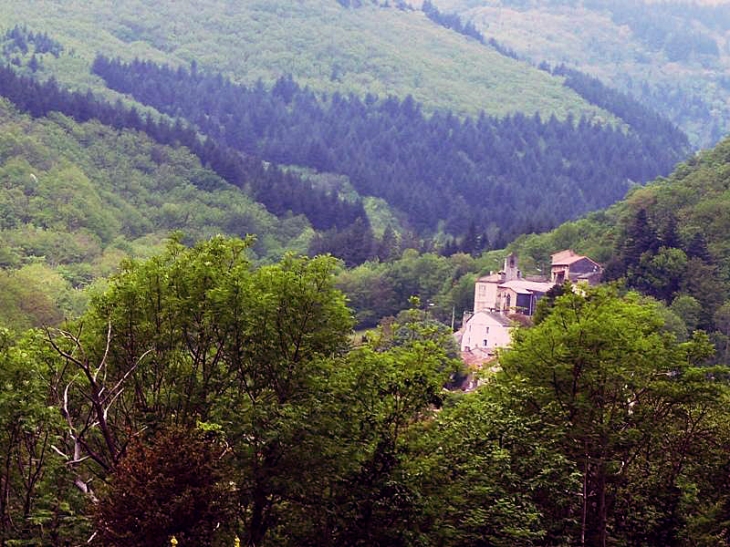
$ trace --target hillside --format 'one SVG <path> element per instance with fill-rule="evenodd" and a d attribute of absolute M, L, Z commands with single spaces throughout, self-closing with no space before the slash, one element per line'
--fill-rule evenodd
<path fill-rule="evenodd" d="M 3 94 L 35 115 L 58 110 L 83 122 L 100 114 L 89 111 L 84 93 L 90 88 L 104 124 L 142 131 L 163 144 L 184 143 L 208 166 L 278 216 L 304 214 L 321 235 L 310 252 L 331 252 L 352 265 L 374 257 L 375 241 L 362 205 L 376 199 L 387 205 L 392 230 L 438 245 L 474 252 L 503 245 L 522 232 L 541 231 L 619 200 L 630 186 L 669 172 L 689 149 L 685 136 L 660 116 L 574 73 L 541 70 L 498 52 L 497 46 L 444 25 L 430 13 L 363 3 L 324 1 L 304 4 L 250 3 L 233 6 L 219 2 L 154 4 L 129 0 L 117 4 L 68 2 L 37 10 L 34 3 L 6 12 L 6 21 L 17 24 L 5 33 L 2 52 L 14 71 L 34 80 L 8 84 Z M 273 164 L 295 174 L 303 167 L 332 180 L 345 176 L 349 186 L 324 191 L 266 166 Z M 66 89 L 78 89 L 82 95 L 64 96 Z M 35 85 L 34 93 L 25 93 L 18 87 Z M 159 119 L 173 128 L 154 129 Z"/>
<path fill-rule="evenodd" d="M 374 6 L 347 9 L 334 0 L 310 0 L 302 3 L 283 0 L 262 0 L 232 3 L 221 0 L 194 2 L 128 0 L 112 3 L 99 0 L 52 3 L 37 0 L 21 3 L 6 0 L 0 1 L 0 19 L 6 28 L 24 24 L 35 31 L 46 32 L 64 46 L 65 55 L 44 59 L 42 68 L 63 83 L 78 87 L 99 86 L 99 81 L 89 75 L 88 69 L 97 52 L 131 61 L 136 57 L 176 65 L 189 65 L 193 60 L 203 69 L 222 73 L 241 83 L 253 83 L 260 78 L 270 84 L 282 75 L 291 74 L 297 82 L 319 91 L 404 96 L 410 94 L 430 109 L 445 108 L 461 114 L 478 114 L 481 110 L 498 115 L 519 112 L 564 118 L 569 114 L 610 119 L 608 114 L 592 106 L 556 79 L 525 64 L 502 56 L 490 48 L 433 24 L 422 13 Z"/>
<path fill-rule="evenodd" d="M 447 258 L 410 251 L 398 259 L 387 263 L 368 263 L 339 275 L 338 284 L 347 294 L 360 322 L 368 326 L 403 307 L 409 295 L 417 294 L 429 305 L 434 317 L 447 323 L 473 308 L 474 282 L 479 275 L 498 270 L 509 252 L 518 253 L 521 269 L 528 275 L 544 272 L 550 263 L 552 253 L 569 248 L 589 256 L 605 266 L 607 280 L 623 279 L 623 284 L 655 299 L 670 329 L 684 340 L 696 328 L 706 329 L 716 347 L 718 358 L 730 359 L 730 190 L 730 137 L 711 150 L 702 153 L 682 164 L 667 178 L 660 178 L 646 186 L 634 188 L 625 199 L 608 208 L 576 221 L 566 222 L 548 233 L 523 235 L 508 245 L 506 249 L 487 252 L 476 257 L 458 253 Z"/>
<path fill-rule="evenodd" d="M 72 316 L 83 310 L 85 298 L 81 290 L 96 278 L 113 273 L 123 256 L 146 256 L 157 251 L 165 238 L 174 231 L 183 229 L 187 243 L 208 238 L 218 233 L 259 235 L 252 257 L 268 260 L 281 255 L 284 249 L 306 250 L 312 231 L 305 217 L 278 219 L 209 170 L 202 167 L 198 159 L 185 150 L 160 145 L 138 132 L 118 131 L 95 122 L 80 124 L 56 113 L 47 118 L 29 119 L 3 101 L 0 105 L 0 149 L 2 186 L 0 190 L 0 283 L 2 295 L 0 319 L 4 324 L 18 327 L 56 322 L 65 316 Z"/>
<path fill-rule="evenodd" d="M 620 202 L 603 212 L 593 214 L 582 220 L 566 223 L 550 233 L 521 237 L 508 247 L 526 258 L 527 268 L 547 263 L 550 253 L 567 247 L 591 255 L 606 265 L 608 279 L 623 277 L 628 285 L 664 302 L 686 321 L 689 329 L 699 327 L 714 331 L 720 337 L 728 334 L 721 310 L 730 310 L 730 224 L 730 139 L 725 139 L 713 149 L 702 153 L 676 169 L 667 179 L 660 178 L 645 187 L 636 189 Z"/>
<path fill-rule="evenodd" d="M 570 3 L 558 0 L 536 0 L 528 2 L 511 0 L 435 0 L 434 4 L 446 12 L 456 12 L 485 34 L 536 63 L 565 64 L 595 76 L 607 83 L 629 93 L 646 104 L 667 115 L 687 133 L 695 146 L 710 146 L 730 131 L 730 107 L 726 100 L 730 83 L 727 76 L 730 65 L 727 30 L 730 23 L 730 7 L 725 3 L 672 1 L 650 2 L 591 0 Z M 412 5 L 420 5 L 420 0 L 413 0 Z"/>

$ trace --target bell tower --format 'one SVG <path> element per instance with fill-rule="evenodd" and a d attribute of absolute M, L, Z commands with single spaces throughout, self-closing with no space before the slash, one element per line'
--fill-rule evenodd
<path fill-rule="evenodd" d="M 504 273 L 504 282 L 520 279 L 522 276 L 520 271 L 518 267 L 518 256 L 514 253 L 512 253 L 505 258 L 503 271 Z"/>

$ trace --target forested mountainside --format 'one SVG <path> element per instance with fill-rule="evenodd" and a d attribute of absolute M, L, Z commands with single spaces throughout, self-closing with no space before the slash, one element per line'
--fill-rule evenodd
<path fill-rule="evenodd" d="M 592 75 L 620 89 L 668 116 L 686 132 L 695 146 L 710 146 L 726 134 L 730 126 L 730 111 L 726 99 L 729 84 L 726 71 L 730 65 L 727 30 L 730 26 L 730 7 L 725 2 L 714 2 L 603 0 L 568 1 L 556 0 L 523 1 L 519 0 L 435 0 L 431 3 L 444 12 L 458 14 L 462 21 L 516 53 L 537 63 L 544 61 L 554 65 L 564 64 Z M 411 0 L 409 5 L 420 6 L 421 0 Z"/>
<path fill-rule="evenodd" d="M 589 256 L 606 267 L 605 280 L 621 280 L 627 286 L 656 300 L 673 332 L 684 339 L 697 328 L 707 330 L 719 352 L 718 357 L 726 360 L 730 301 L 730 139 L 726 139 L 713 149 L 702 153 L 676 168 L 669 177 L 659 179 L 644 187 L 633 189 L 625 199 L 607 209 L 567 223 L 547 233 L 520 236 L 503 251 L 492 251 L 476 256 L 457 253 L 448 258 L 413 251 L 386 263 L 367 263 L 343 273 L 338 277 L 338 284 L 350 297 L 358 319 L 364 325 L 373 325 L 383 316 L 395 313 L 405 305 L 408 293 L 420 295 L 435 317 L 447 323 L 472 309 L 474 282 L 478 276 L 500 269 L 505 254 L 512 251 L 518 255 L 521 267 L 527 275 L 543 272 L 550 266 L 551 254 L 568 248 Z"/>
<path fill-rule="evenodd" d="M 113 273 L 124 256 L 146 256 L 155 251 L 171 232 L 181 230 L 190 243 L 222 232 L 242 236 L 251 233 L 260 235 L 251 253 L 260 258 L 281 256 L 285 249 L 305 251 L 313 234 L 311 226 L 305 217 L 277 218 L 201 164 L 199 160 L 184 149 L 164 146 L 136 131 L 120 131 L 96 122 L 81 124 L 59 114 L 33 119 L 19 113 L 4 100 L 0 105 L 1 158 L 0 227 L 2 278 L 0 317 L 4 325 L 18 328 L 58 323 L 65 316 L 76 316 L 83 310 L 86 299 L 80 289 L 95 279 Z"/>
<path fill-rule="evenodd" d="M 484 115 L 465 119 L 448 110 L 429 114 L 426 107 L 412 98 L 318 94 L 285 75 L 268 88 L 262 81 L 250 86 L 235 84 L 220 73 L 203 71 L 197 62 L 176 69 L 145 60 L 128 64 L 99 55 L 88 69 L 101 79 L 91 91 L 68 92 L 54 79 L 44 81 L 57 63 L 80 62 L 62 43 L 42 32 L 16 26 L 6 33 L 3 51 L 11 66 L 3 72 L 5 95 L 35 116 L 57 109 L 82 121 L 95 117 L 112 126 L 144 131 L 160 143 L 185 145 L 217 173 L 277 214 L 305 214 L 315 228 L 323 232 L 313 243 L 312 252 L 331 252 L 353 266 L 376 256 L 377 243 L 363 205 L 377 198 L 392 208 L 390 229 L 429 241 L 438 238 L 436 246 L 471 251 L 502 246 L 518 234 L 551 228 L 560 222 L 611 203 L 623 196 L 630 185 L 666 173 L 687 151 L 686 138 L 664 119 L 601 87 L 590 86 L 575 73 L 553 72 L 569 88 L 601 105 L 609 118 L 584 117 L 548 118 L 520 113 L 500 118 Z M 296 176 L 296 170 L 278 168 L 282 163 L 347 176 L 346 190 L 319 185 L 322 179 Z M 109 104 L 104 100 L 115 92 L 129 101 Z M 469 43 L 475 39 L 441 28 Z M 475 41 L 486 53 L 492 49 L 482 40 Z M 170 117 L 156 122 L 157 112 Z M 389 226 L 378 226 L 379 238 Z"/>
<path fill-rule="evenodd" d="M 638 130 L 627 134 L 622 130 L 590 123 L 587 119 L 561 121 L 519 114 L 501 119 L 485 116 L 461 121 L 450 113 L 427 116 L 412 98 L 378 100 L 372 95 L 362 99 L 336 94 L 325 100 L 302 88 L 290 78 L 279 79 L 270 91 L 260 85 L 250 88 L 235 85 L 217 75 L 207 75 L 192 69 L 161 67 L 148 62 L 123 63 L 98 56 L 92 68 L 112 88 L 171 116 L 182 116 L 201 131 L 229 147 L 281 164 L 294 164 L 347 175 L 359 195 L 380 197 L 403 214 L 407 223 L 423 236 L 440 230 L 453 235 L 465 234 L 471 224 L 482 231 L 498 231 L 486 245 L 500 247 L 519 233 L 543 230 L 569 217 L 610 204 L 624 195 L 631 181 L 641 181 L 670 170 L 687 144 L 683 135 L 659 119 L 648 117 L 633 120 Z"/>
<path fill-rule="evenodd" d="M 550 252 L 569 247 L 591 255 L 606 265 L 608 278 L 625 278 L 627 285 L 666 303 L 684 319 L 689 330 L 699 327 L 727 336 L 727 314 L 730 309 L 730 179 L 730 140 L 726 139 L 716 147 L 680 165 L 670 177 L 659 179 L 646 187 L 634 189 L 627 198 L 605 211 L 594 214 L 576 222 L 570 222 L 547 234 L 521 237 L 509 247 L 538 264 L 546 263 Z"/>
<path fill-rule="evenodd" d="M 100 84 L 87 70 L 97 53 L 132 61 L 135 57 L 175 66 L 188 66 L 194 61 L 207 72 L 221 72 L 234 81 L 250 85 L 261 79 L 269 86 L 282 76 L 291 75 L 299 83 L 316 91 L 353 93 L 362 98 L 369 92 L 384 97 L 392 94 L 402 99 L 410 94 L 430 111 L 441 108 L 451 110 L 457 115 L 487 113 L 499 116 L 519 112 L 563 119 L 568 115 L 610 118 L 607 113 L 591 105 L 558 80 L 526 64 L 500 55 L 497 51 L 436 25 L 422 13 L 393 7 L 383 8 L 368 2 L 358 9 L 344 7 L 335 0 L 310 0 L 302 3 L 285 0 L 258 0 L 231 3 L 225 0 L 207 0 L 199 2 L 128 0 L 111 4 L 102 0 L 71 0 L 60 3 L 35 0 L 22 3 L 4 0 L 0 4 L 0 18 L 5 28 L 25 25 L 35 32 L 44 32 L 62 44 L 64 54 L 44 60 L 42 69 L 65 85 L 81 88 Z"/>
<path fill-rule="evenodd" d="M 647 546 L 712 547 L 729 543 L 730 504 L 730 139 L 670 170 L 689 150 L 685 135 L 666 118 L 590 76 L 556 62 L 534 67 L 457 15 L 385 0 L 122 1 L 0 2 L 0 33 L 0 292 L 0 547 L 28 545 L 123 547 L 304 546 L 485 547 Z M 574 291 L 567 285 L 550 289 L 533 318 L 522 318 L 496 364 L 478 374 L 464 369 L 452 328 L 473 303 L 475 278 L 500 267 L 507 252 L 517 252 L 525 274 L 544 273 L 552 253 L 569 247 L 604 263 L 607 285 Z M 527 234 L 616 201 L 629 189 L 625 200 L 544 234 Z"/>
<path fill-rule="evenodd" d="M 687 152 L 687 139 L 665 119 L 581 73 L 561 67 L 536 71 L 570 91 L 580 108 L 552 107 L 536 99 L 525 114 L 460 116 L 471 109 L 439 110 L 437 102 L 418 102 L 415 86 L 406 97 L 382 96 L 349 87 L 316 84 L 289 66 L 284 76 L 243 85 L 235 80 L 249 81 L 252 74 L 212 70 L 210 57 L 195 57 L 180 45 L 163 47 L 158 39 L 169 21 L 160 22 L 153 40 L 140 26 L 130 25 L 123 40 L 104 28 L 128 9 L 152 10 L 143 2 L 128 2 L 111 14 L 104 8 L 65 3 L 66 17 L 51 29 L 44 20 L 59 6 L 24 13 L 25 5 L 8 18 L 28 17 L 3 35 L 2 52 L 9 65 L 1 71 L 0 92 L 41 123 L 56 123 L 56 111 L 83 123 L 96 118 L 109 136 L 120 132 L 140 146 L 193 154 L 204 168 L 186 179 L 204 196 L 232 203 L 263 204 L 257 210 L 267 222 L 254 223 L 244 220 L 196 222 L 194 216 L 173 207 L 174 199 L 163 199 L 167 223 L 150 225 L 156 241 L 179 228 L 190 242 L 217 231 L 231 235 L 258 234 L 256 253 L 263 258 L 278 256 L 284 248 L 315 253 L 332 252 L 351 267 L 373 259 L 383 262 L 385 282 L 366 264 L 365 275 L 344 273 L 340 287 L 349 286 L 362 326 L 407 307 L 410 295 L 421 294 L 442 314 L 466 307 L 470 281 L 459 277 L 475 264 L 472 258 L 459 254 L 452 260 L 418 252 L 478 254 L 482 250 L 502 247 L 519 234 L 543 230 L 619 199 L 631 185 L 667 172 Z M 476 47 L 487 60 L 501 47 L 431 7 L 426 13 L 365 3 L 346 7 L 333 1 L 320 9 L 292 6 L 285 24 L 295 34 L 309 18 L 329 13 L 338 21 L 394 21 L 424 26 L 433 37 L 457 52 Z M 32 256 L 43 257 L 71 287 L 80 287 L 110 270 L 95 268 L 95 257 L 78 259 L 72 269 L 41 250 L 19 251 L 11 244 L 9 267 L 18 269 Z M 492 75 L 508 65 L 517 71 L 502 82 L 523 94 L 528 90 L 518 75 L 527 65 L 501 53 L 488 70 Z M 274 3 L 232 7 L 232 21 L 269 15 Z M 231 28 L 221 23 L 220 33 L 207 38 L 220 41 L 216 55 L 227 55 Z M 128 55 L 130 50 L 148 59 L 129 62 L 96 54 L 94 48 Z M 415 52 L 427 66 L 438 62 L 429 48 Z M 56 321 L 74 306 L 56 304 L 51 315 Z M 195 18 L 185 18 L 177 27 L 194 34 Z M 42 221 L 19 210 L 26 224 L 46 228 Z M 88 17 L 100 17 L 94 37 L 88 36 Z M 540 95 L 557 97 L 550 86 L 540 88 Z M 174 20 L 188 14 L 182 5 L 179 12 L 167 14 Z M 321 93 L 321 89 L 350 90 L 354 93 Z M 222 7 L 213 2 L 201 5 L 203 11 Z M 364 278 L 374 285 L 365 290 L 359 285 Z M 101 239 L 102 251 L 115 238 Z M 415 249 L 415 255 L 400 256 L 405 249 Z M 129 164 L 122 151 L 117 161 Z M 242 195 L 231 201 L 235 187 Z M 170 40 L 188 40 L 172 33 Z M 23 313 L 13 319 L 25 324 Z"/>

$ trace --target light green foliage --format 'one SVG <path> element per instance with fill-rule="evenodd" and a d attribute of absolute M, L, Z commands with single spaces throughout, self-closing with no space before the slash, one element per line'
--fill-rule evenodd
<path fill-rule="evenodd" d="M 355 311 L 357 322 L 362 327 L 373 327 L 384 317 L 397 315 L 400 311 L 409 307 L 411 297 L 418 296 L 419 306 L 433 318 L 450 325 L 452 318 L 460 322 L 464 312 L 473 308 L 473 290 L 474 272 L 498 263 L 498 259 L 491 255 L 479 261 L 460 252 L 447 258 L 431 253 L 420 253 L 414 249 L 406 249 L 399 259 L 381 263 L 370 262 L 353 269 L 340 272 L 337 278 L 337 286 L 347 295 L 350 305 Z M 496 256 L 502 253 L 492 253 Z"/>
<path fill-rule="evenodd" d="M 129 261 L 104 294 L 96 298 L 85 317 L 78 356 L 97 364 L 105 359 L 104 391 L 120 382 L 127 387 L 108 411 L 108 425 L 115 439 L 105 447 L 91 430 L 86 444 L 98 461 L 111 462 L 108 470 L 98 466 L 95 472 L 105 476 L 117 466 L 108 446 L 123 446 L 128 434 L 171 424 L 192 426 L 202 422 L 222 436 L 231 448 L 226 475 L 235 487 L 236 523 L 244 540 L 257 544 L 353 544 L 358 537 L 383 542 L 413 540 L 418 494 L 404 467 L 410 431 L 418 422 L 429 418 L 442 399 L 442 388 L 459 367 L 449 332 L 416 310 L 406 313 L 392 329 L 392 343 L 350 350 L 349 337 L 352 321 L 341 294 L 333 288 L 335 261 L 327 257 L 308 259 L 288 256 L 276 264 L 253 269 L 246 255 L 247 241 L 219 237 L 188 249 L 173 240 L 165 253 L 144 262 Z M 76 416 L 94 395 L 82 381 L 68 393 Z"/>
<path fill-rule="evenodd" d="M 400 306 L 392 285 L 387 278 L 388 267 L 384 265 L 379 265 L 367 263 L 351 270 L 344 270 L 337 275 L 337 287 L 347 295 L 348 303 L 355 311 L 355 315 L 358 325 L 366 327 L 373 327 L 384 317 L 392 315 Z"/>
<path fill-rule="evenodd" d="M 388 227 L 399 226 L 399 222 L 395 213 L 385 200 L 380 198 L 366 197 L 363 202 L 364 207 L 367 214 L 375 235 L 381 238 Z"/>
<path fill-rule="evenodd" d="M 694 298 L 687 295 L 681 294 L 674 299 L 671 304 L 670 309 L 684 321 L 688 332 L 693 332 L 697 327 L 700 318 L 701 310 L 701 304 Z"/>
<path fill-rule="evenodd" d="M 22 253 L 47 257 L 53 264 L 91 261 L 120 234 L 128 241 L 151 234 L 161 235 L 181 228 L 192 239 L 209 237 L 219 232 L 242 236 L 254 232 L 268 233 L 276 237 L 279 223 L 259 205 L 254 204 L 239 191 L 202 167 L 196 159 L 183 149 L 176 150 L 158 145 L 141 135 L 128 132 L 119 133 L 95 123 L 79 125 L 64 117 L 31 121 L 5 109 L 4 138 L 9 144 L 2 170 L 8 183 L 0 197 L 0 203 L 9 210 L 3 217 L 3 228 L 27 232 L 31 227 L 72 235 L 80 249 L 73 255 L 53 254 L 74 252 L 66 249 L 31 248 Z M 201 191 L 194 185 L 201 181 L 218 189 L 214 192 Z M 273 252 L 281 252 L 282 241 L 270 240 L 280 247 Z M 298 231 L 284 236 L 292 239 L 300 235 Z"/>
<path fill-rule="evenodd" d="M 535 417 L 526 418 L 512 411 L 506 403 L 513 396 L 495 385 L 459 399 L 454 405 L 444 409 L 433 423 L 424 424 L 421 439 L 415 443 L 418 459 L 414 458 L 410 469 L 422 484 L 428 533 L 433 534 L 434 545 L 464 545 L 527 546 L 542 544 L 541 540 L 549 540 L 547 528 L 549 521 L 544 504 L 547 491 L 555 484 L 561 484 L 560 492 L 553 490 L 551 504 L 557 507 L 562 503 L 571 504 L 570 496 L 564 493 L 579 489 L 579 478 L 575 475 L 573 466 L 558 452 L 556 438 L 550 438 L 551 430 L 545 430 Z"/>
<path fill-rule="evenodd" d="M 690 451 L 671 448 L 696 437 L 696 425 L 702 418 L 705 406 L 715 404 L 724 387 L 713 382 L 708 374 L 694 367 L 708 358 L 712 352 L 707 336 L 697 334 L 688 342 L 679 345 L 664 329 L 664 320 L 649 306 L 643 305 L 634 293 L 620 298 L 612 288 L 598 288 L 583 295 L 570 292 L 556 299 L 552 312 L 534 329 L 519 331 L 514 346 L 501 357 L 503 371 L 498 382 L 527 386 L 529 393 L 515 404 L 530 416 L 539 416 L 543 423 L 563 431 L 562 453 L 577 464 L 582 476 L 583 492 L 573 516 L 581 524 L 574 529 L 577 538 L 584 535 L 588 544 L 603 545 L 608 533 L 632 536 L 632 526 L 621 521 L 624 514 L 645 522 L 643 533 L 648 537 L 667 538 L 676 533 L 679 523 L 655 519 L 654 511 L 660 511 L 647 496 L 634 505 L 625 493 L 639 490 L 638 483 L 646 478 L 642 465 L 656 470 L 644 488 L 652 489 L 658 503 L 679 504 L 679 498 L 670 493 L 687 486 L 694 479 L 668 473 L 665 467 L 693 460 Z M 692 415 L 691 426 L 679 417 Z"/>
<path fill-rule="evenodd" d="M 43 263 L 31 263 L 16 270 L 8 270 L 0 271 L 0 323 L 19 331 L 29 328 L 54 325 L 60 323 L 63 319 L 77 316 L 83 311 L 87 300 L 83 293 L 75 288 L 56 270 Z"/>
<path fill-rule="evenodd" d="M 647 297 L 644 303 L 648 306 L 654 306 L 654 311 L 664 322 L 663 326 L 664 330 L 674 335 L 679 342 L 686 342 L 690 337 L 691 332 L 682 318 L 671 306 L 667 307 L 663 302 L 655 300 L 651 297 Z"/>
<path fill-rule="evenodd" d="M 550 255 L 561 250 L 570 249 L 590 257 L 600 263 L 604 263 L 610 259 L 616 237 L 617 210 L 623 207 L 620 203 L 604 212 L 592 213 L 577 221 L 567 222 L 547 233 L 523 235 L 514 240 L 507 248 L 508 251 L 517 253 L 520 258 L 520 264 L 524 272 L 539 271 L 544 274 L 549 270 L 551 262 Z"/>
<path fill-rule="evenodd" d="M 722 335 L 725 339 L 725 342 L 722 354 L 723 361 L 726 363 L 730 363 L 730 301 L 725 303 L 718 308 L 714 315 L 715 324 Z"/>
<path fill-rule="evenodd" d="M 279 263 L 254 270 L 245 254 L 252 242 L 218 237 L 189 249 L 172 240 L 166 252 L 145 262 L 127 262 L 106 293 L 94 300 L 90 311 L 86 314 L 80 343 L 89 361 L 100 364 L 106 354 L 104 382 L 109 385 L 130 384 L 110 414 L 111 442 L 89 441 L 88 447 L 98 454 L 94 459 L 105 463 L 96 472 L 106 474 L 114 469 L 126 437 L 131 433 L 170 424 L 192 427 L 199 422 L 214 424 L 234 450 L 234 467 L 228 476 L 236 485 L 237 504 L 246 535 L 258 544 L 280 518 L 282 498 L 297 495 L 296 487 L 313 477 L 301 474 L 299 466 L 308 460 L 312 474 L 329 462 L 319 462 L 311 448 L 319 443 L 320 395 L 333 371 L 331 362 L 346 351 L 352 322 L 342 296 L 333 289 L 334 259 L 325 257 L 314 259 L 286 257 Z M 74 387 L 70 397 L 79 404 L 84 400 Z M 122 421 L 128 429 L 117 428 Z"/>
<path fill-rule="evenodd" d="M 77 316 L 83 309 L 83 298 L 66 286 L 83 287 L 99 276 L 114 273 L 123 255 L 148 256 L 160 247 L 163 239 L 176 230 L 183 230 L 191 241 L 220 233 L 243 236 L 249 233 L 263 233 L 262 237 L 251 249 L 251 256 L 270 260 L 282 255 L 285 248 L 305 250 L 313 233 L 306 219 L 294 217 L 278 220 L 263 208 L 204 168 L 186 151 L 159 146 L 140 134 L 117 132 L 96 123 L 80 125 L 60 116 L 35 121 L 16 114 L 3 102 L 0 106 L 0 158 L 0 176 L 4 182 L 0 194 L 0 265 L 11 269 L 1 273 L 5 303 L 2 314 L 7 324 L 22 328 L 33 325 L 56 324 L 65 317 Z M 194 185 L 201 181 L 213 181 L 216 191 L 202 191 Z M 43 275 L 39 275 L 42 263 L 51 268 Z"/>
<path fill-rule="evenodd" d="M 709 9 L 703 10 L 699 2 L 693 4 L 693 9 L 686 9 L 682 2 L 621 1 L 567 2 L 556 0 L 540 0 L 528 2 L 513 2 L 506 0 L 434 0 L 434 4 L 443 12 L 458 12 L 464 20 L 470 21 L 487 36 L 538 63 L 544 61 L 556 65 L 563 63 L 599 78 L 607 84 L 627 92 L 667 115 L 685 131 L 696 146 L 712 145 L 727 132 L 730 115 L 725 99 L 727 91 L 724 75 L 730 62 L 723 34 L 727 12 L 716 15 Z M 698 40 L 708 45 L 708 52 L 704 53 L 695 47 Z"/>
<path fill-rule="evenodd" d="M 676 295 L 684 278 L 688 275 L 687 267 L 688 263 L 687 255 L 681 249 L 661 247 L 656 254 L 644 253 L 637 268 L 633 274 L 636 278 L 636 286 L 646 293 L 668 301 Z"/>
<path fill-rule="evenodd" d="M 0 451 L 3 455 L 0 471 L 0 491 L 4 500 L 0 505 L 0 543 L 8 545 L 28 545 L 49 544 L 53 541 L 79 539 L 77 525 L 84 531 L 86 522 L 79 512 L 80 508 L 79 498 L 73 491 L 72 483 L 66 470 L 51 448 L 61 434 L 61 415 L 48 403 L 56 373 L 52 357 L 38 333 L 30 332 L 19 340 L 12 341 L 8 330 L 0 329 Z"/>
<path fill-rule="evenodd" d="M 333 412 L 339 416 L 337 450 L 341 466 L 331 478 L 324 503 L 317 502 L 311 509 L 321 514 L 321 519 L 328 524 L 330 536 L 321 537 L 319 544 L 344 545 L 417 545 L 426 539 L 420 529 L 424 499 L 413 464 L 413 446 L 420 433 L 419 424 L 430 421 L 441 404 L 444 396 L 443 387 L 461 367 L 448 344 L 442 345 L 446 334 L 431 321 L 425 321 L 422 314 L 406 312 L 397 322 L 387 324 L 381 337 L 375 336 L 368 345 L 353 350 L 337 365 L 329 382 L 334 398 Z M 404 329 L 408 330 L 409 336 L 397 336 Z"/>
<path fill-rule="evenodd" d="M 577 119 L 583 114 L 610 119 L 610 115 L 592 106 L 553 77 L 526 64 L 505 57 L 473 40 L 433 24 L 421 13 L 368 5 L 360 9 L 345 9 L 334 0 L 316 0 L 300 3 L 277 0 L 259 0 L 234 4 L 220 0 L 201 2 L 158 2 L 153 6 L 141 0 L 130 0 L 112 5 L 98 0 L 65 2 L 63 6 L 36 0 L 20 5 L 10 2 L 0 3 L 0 16 L 6 25 L 24 24 L 51 34 L 74 54 L 44 60 L 44 69 L 62 82 L 76 87 L 101 86 L 87 71 L 96 52 L 131 60 L 136 57 L 177 65 L 187 65 L 194 59 L 202 69 L 220 71 L 238 81 L 252 83 L 260 78 L 269 84 L 283 74 L 292 74 L 297 81 L 318 91 L 401 96 L 411 95 L 430 109 L 445 108 L 461 113 L 477 114 L 481 109 L 500 116 L 511 112 L 542 113 L 546 119 L 552 114 L 564 119 L 571 112 Z"/>

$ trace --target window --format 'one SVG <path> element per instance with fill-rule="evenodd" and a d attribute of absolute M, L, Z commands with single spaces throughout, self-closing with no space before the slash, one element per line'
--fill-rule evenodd
<path fill-rule="evenodd" d="M 486 339 L 484 339 L 483 342 L 484 347 L 487 347 L 488 345 L 488 340 Z"/>

